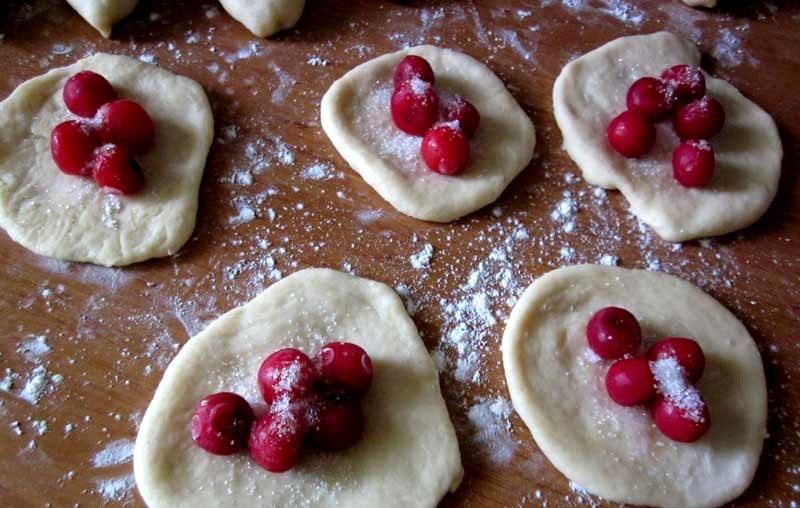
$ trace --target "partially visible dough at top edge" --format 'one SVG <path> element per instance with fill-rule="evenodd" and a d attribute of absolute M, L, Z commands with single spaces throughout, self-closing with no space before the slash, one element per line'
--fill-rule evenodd
<path fill-rule="evenodd" d="M 690 6 L 695 7 L 715 7 L 717 3 L 717 0 L 683 0 L 684 3 Z"/>
<path fill-rule="evenodd" d="M 137 4 L 139 0 L 66 0 L 87 22 L 101 33 L 105 38 L 109 38 L 114 24 L 131 13 Z"/>
<path fill-rule="evenodd" d="M 241 23 L 257 37 L 267 37 L 277 32 L 294 26 L 301 16 L 304 6 L 305 0 L 219 0 L 228 14 Z"/>

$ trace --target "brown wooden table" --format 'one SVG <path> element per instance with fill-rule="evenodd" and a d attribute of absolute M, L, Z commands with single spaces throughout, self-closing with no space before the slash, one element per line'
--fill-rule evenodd
<path fill-rule="evenodd" d="M 252 298 L 275 278 L 312 265 L 344 269 L 397 286 L 404 283 L 418 308 L 413 316 L 428 346 L 450 360 L 440 379 L 460 441 L 467 477 L 457 493 L 444 499 L 444 506 L 571 506 L 603 503 L 575 491 L 541 454 L 518 418 L 482 412 L 493 398 L 507 399 L 499 351 L 502 322 L 514 297 L 538 275 L 570 262 L 618 261 L 624 267 L 648 267 L 676 274 L 704 287 L 744 321 L 761 348 L 770 386 L 770 431 L 757 480 L 736 506 L 793 507 L 800 503 L 800 351 L 798 344 L 800 223 L 798 167 L 800 131 L 800 5 L 790 1 L 725 2 L 719 10 L 692 10 L 675 0 L 493 1 L 389 2 L 310 0 L 297 27 L 269 40 L 256 39 L 212 2 L 146 0 L 104 40 L 60 0 L 10 1 L 0 6 L 0 97 L 6 97 L 22 81 L 96 51 L 135 55 L 201 82 L 212 100 L 218 138 L 211 149 L 201 193 L 200 212 L 194 237 L 177 256 L 117 270 L 59 262 L 33 255 L 1 234 L 0 385 L 11 391 L 0 392 L 0 506 L 142 506 L 132 482 L 128 449 L 162 371 L 184 341 L 221 313 Z M 616 37 L 667 29 L 697 40 L 708 55 L 708 70 L 729 79 L 776 118 L 786 151 L 779 195 L 768 213 L 754 226 L 719 239 L 675 245 L 663 242 L 628 214 L 626 202 L 615 191 L 605 195 L 587 186 L 563 151 L 551 109 L 551 86 L 560 69 L 570 59 Z M 360 62 L 404 46 L 425 42 L 460 49 L 486 62 L 502 78 L 534 120 L 538 133 L 537 157 L 495 204 L 450 225 L 427 224 L 401 215 L 384 202 L 344 163 L 322 132 L 318 118 L 320 97 L 334 79 Z M 479 356 L 479 381 L 457 381 L 452 364 L 459 355 L 447 337 L 458 324 L 453 308 L 467 309 L 475 294 L 484 295 L 497 319 L 496 325 L 466 315 Z M 36 405 L 19 398 L 30 376 L 44 371 L 48 385 Z M 409 259 L 428 242 L 436 249 L 429 269 L 415 270 Z M 480 424 L 487 415 L 498 425 Z"/>

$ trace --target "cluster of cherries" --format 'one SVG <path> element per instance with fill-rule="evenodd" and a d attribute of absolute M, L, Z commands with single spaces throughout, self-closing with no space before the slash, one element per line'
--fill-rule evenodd
<path fill-rule="evenodd" d="M 682 185 L 688 187 L 701 187 L 707 185 L 713 177 L 715 166 L 715 156 L 709 140 L 721 131 L 725 122 L 725 110 L 718 100 L 707 95 L 705 78 L 699 67 L 687 65 L 676 65 L 665 70 L 659 79 L 652 77 L 643 77 L 632 84 L 627 93 L 627 110 L 612 120 L 607 129 L 607 137 L 612 147 L 627 158 L 643 158 L 654 146 L 656 139 L 656 123 L 672 118 L 674 129 L 682 141 L 672 154 L 673 176 Z"/>
<path fill-rule="evenodd" d="M 476 133 L 480 124 L 480 114 L 474 106 L 462 97 L 457 95 L 450 100 L 442 101 L 435 88 L 435 75 L 430 65 L 424 58 L 410 54 L 402 59 L 395 70 L 394 81 L 394 91 L 391 98 L 391 115 L 396 126 L 405 133 L 423 137 L 420 150 L 423 160 L 432 171 L 446 175 L 454 175 L 464 170 L 470 162 L 470 140 Z"/>
<path fill-rule="evenodd" d="M 132 100 L 118 99 L 113 87 L 102 75 L 89 71 L 82 71 L 70 77 L 63 88 L 63 99 L 68 110 L 81 119 L 65 121 L 53 129 L 50 142 L 53 160 L 61 171 L 67 174 L 93 177 L 99 186 L 109 193 L 120 194 L 135 194 L 144 186 L 143 172 L 133 156 L 143 154 L 150 150 L 154 142 L 154 126 L 151 118 L 142 106 Z"/>
<path fill-rule="evenodd" d="M 671 337 L 660 340 L 652 345 L 643 356 L 637 356 L 642 343 L 641 328 L 636 318 L 627 310 L 617 307 L 606 307 L 596 312 L 588 323 L 586 333 L 590 348 L 601 358 L 614 361 L 607 372 L 605 383 L 608 394 L 618 405 L 629 406 L 651 404 L 651 414 L 656 425 L 663 434 L 674 441 L 689 443 L 698 440 L 708 431 L 710 424 L 709 410 L 699 391 L 694 385 L 702 377 L 705 366 L 705 357 L 702 349 L 696 341 L 681 337 Z"/>
<path fill-rule="evenodd" d="M 296 465 L 305 442 L 325 451 L 340 451 L 355 445 L 364 433 L 365 419 L 359 400 L 369 389 L 373 376 L 372 362 L 368 354 L 360 347 L 351 343 L 333 342 L 324 346 L 313 360 L 300 350 L 290 348 L 282 349 L 272 354 L 262 363 L 257 376 L 258 386 L 268 409 L 257 418 L 252 406 L 242 396 L 228 392 L 215 393 L 202 399 L 196 407 L 191 423 L 191 433 L 195 443 L 208 452 L 219 455 L 230 455 L 248 448 L 251 456 L 259 465 L 271 472 L 285 472 Z"/>

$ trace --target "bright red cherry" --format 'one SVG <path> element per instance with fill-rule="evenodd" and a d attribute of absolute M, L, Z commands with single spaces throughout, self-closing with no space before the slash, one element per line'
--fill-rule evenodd
<path fill-rule="evenodd" d="M 655 381 L 648 359 L 641 357 L 625 358 L 615 361 L 608 370 L 605 380 L 605 384 L 609 395 L 617 403 L 624 406 L 632 406 L 649 402 L 656 395 Z"/>
<path fill-rule="evenodd" d="M 656 425 L 663 434 L 674 441 L 685 443 L 695 442 L 704 436 L 710 428 L 711 422 L 708 406 L 698 391 L 694 388 L 695 392 L 691 402 L 682 404 L 660 394 L 656 396 L 652 409 L 652 416 Z"/>
<path fill-rule="evenodd" d="M 649 360 L 654 362 L 660 359 L 671 357 L 675 358 L 683 370 L 689 382 L 694 383 L 698 382 L 702 377 L 705 366 L 705 357 L 702 349 L 698 343 L 692 339 L 680 337 L 668 337 L 657 342 L 650 347 L 647 355 Z"/>
<path fill-rule="evenodd" d="M 257 374 L 259 388 L 264 399 L 268 403 L 273 403 L 279 396 L 288 395 L 292 400 L 297 400 L 311 393 L 316 381 L 316 373 L 314 365 L 310 358 L 303 352 L 292 348 L 286 348 L 273 353 L 264 360 Z"/>
<path fill-rule="evenodd" d="M 421 154 L 424 161 L 432 171 L 445 175 L 451 175 L 461 172 L 470 164 L 470 145 L 466 135 L 461 129 L 447 124 L 442 124 L 431 129 L 425 134 L 421 146 Z"/>
<path fill-rule="evenodd" d="M 625 309 L 617 307 L 605 307 L 596 312 L 591 318 L 588 323 L 586 332 L 589 345 L 598 356 L 605 359 L 618 359 L 627 354 L 635 354 L 641 343 L 641 328 L 635 316 Z"/>
<path fill-rule="evenodd" d="M 391 100 L 391 112 L 394 122 L 399 129 L 409 134 L 421 136 L 425 134 L 436 121 L 439 113 L 439 100 L 435 89 L 431 84 L 418 78 L 414 78 L 400 84 L 393 93 Z"/>
<path fill-rule="evenodd" d="M 191 422 L 191 435 L 196 444 L 208 452 L 219 455 L 227 455 L 235 453 L 246 447 L 254 417 L 254 413 L 249 403 L 239 395 L 227 392 L 221 392 L 204 397 L 197 406 Z"/>
<path fill-rule="evenodd" d="M 655 143 L 656 131 L 654 124 L 639 112 L 625 111 L 612 120 L 607 129 L 607 135 L 609 142 L 614 149 L 625 157 L 632 158 L 642 157 L 650 151 Z"/>
<path fill-rule="evenodd" d="M 408 55 L 402 59 L 396 68 L 394 78 L 394 85 L 395 89 L 401 84 L 409 81 L 414 78 L 420 79 L 432 85 L 435 85 L 435 75 L 433 70 L 429 63 L 422 57 L 415 55 Z"/>
<path fill-rule="evenodd" d="M 52 131 L 50 140 L 52 157 L 58 168 L 64 173 L 74 175 L 90 176 L 93 168 L 94 151 L 99 146 L 100 142 L 96 132 L 88 125 L 75 121 L 66 121 L 56 126 Z"/>
<path fill-rule="evenodd" d="M 129 195 L 139 192 L 144 185 L 144 178 L 141 168 L 125 147 L 114 145 L 105 145 L 97 151 L 93 176 L 98 185 L 108 193 Z"/>
<path fill-rule="evenodd" d="M 328 451 L 339 451 L 355 445 L 362 437 L 365 426 L 365 418 L 359 402 L 352 400 L 339 400 L 335 401 L 323 401 L 318 407 L 316 424 L 311 428 L 309 436 L 312 443 L 319 448 Z"/>
<path fill-rule="evenodd" d="M 674 127 L 678 135 L 683 139 L 702 139 L 709 140 L 718 134 L 724 126 L 726 117 L 724 107 L 717 99 L 707 96 L 689 103 L 678 109 L 673 120 Z"/>
<path fill-rule="evenodd" d="M 320 384 L 325 387 L 327 393 L 336 395 L 361 396 L 367 392 L 371 384 L 373 376 L 373 368 L 371 359 L 364 349 L 355 344 L 343 342 L 333 342 L 324 346 L 317 355 L 315 359 Z"/>
<path fill-rule="evenodd" d="M 90 71 L 82 71 L 70 77 L 66 82 L 63 89 L 62 97 L 69 111 L 78 116 L 89 118 L 94 116 L 100 107 L 116 98 L 116 94 L 111 84 L 102 76 Z"/>
<path fill-rule="evenodd" d="M 305 430 L 303 426 L 291 412 L 275 411 L 268 411 L 253 425 L 249 440 L 250 454 L 254 461 L 269 472 L 282 473 L 294 467 L 300 458 Z"/>
<path fill-rule="evenodd" d="M 627 104 L 628 110 L 640 113 L 653 122 L 658 122 L 666 119 L 672 111 L 676 103 L 676 97 L 673 93 L 672 88 L 656 78 L 648 77 L 643 77 L 632 84 L 627 93 Z"/>
<path fill-rule="evenodd" d="M 98 115 L 100 122 L 99 132 L 103 142 L 122 145 L 129 149 L 131 153 L 140 154 L 147 152 L 153 145 L 155 137 L 154 125 L 150 116 L 138 103 L 128 100 L 117 100 L 103 105 L 98 111 Z"/>
<path fill-rule="evenodd" d="M 474 137 L 480 125 L 480 115 L 477 109 L 469 102 L 460 96 L 456 96 L 453 100 L 449 101 L 444 107 L 443 116 L 444 121 L 449 122 L 455 121 L 468 138 Z"/>
<path fill-rule="evenodd" d="M 685 103 L 702 98 L 706 92 L 706 85 L 705 78 L 700 67 L 688 65 L 676 65 L 665 70 L 661 75 L 661 79 L 667 84 L 673 88 L 675 96 L 680 102 Z"/>
<path fill-rule="evenodd" d="M 715 166 L 715 157 L 713 149 L 707 141 L 703 140 L 688 140 L 680 144 L 673 153 L 672 163 L 673 167 L 673 176 L 680 184 L 686 187 L 702 187 L 708 184 L 713 178 Z"/>

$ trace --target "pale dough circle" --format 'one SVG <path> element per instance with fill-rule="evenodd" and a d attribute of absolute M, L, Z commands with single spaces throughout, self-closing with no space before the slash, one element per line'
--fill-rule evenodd
<path fill-rule="evenodd" d="M 232 17 L 244 25 L 250 32 L 259 37 L 266 37 L 284 29 L 290 28 L 296 24 L 300 17 L 304 8 L 305 0 L 219 0 L 223 7 Z"/>
<path fill-rule="evenodd" d="M 445 493 L 456 489 L 463 475 L 457 439 L 439 388 L 438 373 L 399 297 L 387 285 L 326 269 L 305 269 L 275 284 L 252 301 L 223 315 L 188 342 L 168 367 L 145 414 L 135 443 L 134 473 L 140 493 L 150 508 L 238 506 L 376 507 L 435 507 Z M 208 394 L 224 390 L 237 392 L 253 403 L 261 401 L 256 384 L 257 369 L 267 355 L 283 347 L 297 347 L 312 355 L 331 339 L 355 342 L 371 354 L 375 375 L 372 387 L 361 403 L 367 420 L 364 438 L 352 449 L 334 454 L 306 453 L 298 466 L 284 474 L 268 473 L 253 462 L 246 453 L 224 457 L 210 455 L 192 443 L 189 426 L 195 403 Z"/>
<path fill-rule="evenodd" d="M 208 100 L 201 86 L 190 79 L 129 57 L 100 53 L 24 82 L 0 105 L 0 224 L 14 240 L 36 253 L 64 260 L 89 262 L 109 266 L 119 266 L 175 253 L 190 237 L 195 225 L 199 188 L 208 151 L 213 138 L 213 116 Z M 120 97 L 137 101 L 149 112 L 155 124 L 156 138 L 154 149 L 138 158 L 145 174 L 145 187 L 139 194 L 115 197 L 105 194 L 92 179 L 65 174 L 58 170 L 51 156 L 50 137 L 52 129 L 63 121 L 77 118 L 69 113 L 61 99 L 64 82 L 75 73 L 87 69 L 99 73 L 111 82 Z"/>
<path fill-rule="evenodd" d="M 717 2 L 716 0 L 683 0 L 684 3 L 690 6 L 695 7 L 715 7 Z"/>
<path fill-rule="evenodd" d="M 763 367 L 757 347 L 743 325 L 717 301 L 687 281 L 665 274 L 619 268 L 584 265 L 558 269 L 541 277 L 526 290 L 511 313 L 502 341 L 503 362 L 512 403 L 540 448 L 558 470 L 591 493 L 615 502 L 671 508 L 714 507 L 736 498 L 749 486 L 755 472 L 766 433 L 767 394 Z M 604 377 L 610 362 L 602 362 L 588 350 L 585 328 L 592 314 L 605 306 L 619 306 L 630 310 L 639 320 L 645 337 L 654 340 L 668 336 L 692 337 L 702 345 L 707 361 L 705 373 L 698 385 L 709 406 L 712 424 L 709 433 L 696 443 L 682 444 L 670 441 L 657 430 L 646 408 L 623 408 L 612 401 L 605 390 Z"/>
<path fill-rule="evenodd" d="M 628 201 L 632 212 L 665 239 L 676 242 L 728 233 L 750 225 L 766 211 L 777 191 L 782 155 L 782 146 L 775 123 L 770 116 L 725 81 L 706 76 L 709 94 L 722 102 L 728 117 L 723 131 L 710 141 L 716 153 L 717 166 L 714 178 L 707 187 L 691 189 L 681 186 L 672 176 L 672 152 L 679 143 L 670 122 L 659 123 L 657 143 L 649 155 L 641 159 L 627 159 L 613 150 L 607 142 L 606 131 L 609 122 L 624 110 L 627 89 L 637 79 L 644 76 L 658 76 L 665 68 L 678 64 L 700 64 L 700 53 L 692 43 L 666 32 L 620 38 L 582 56 L 565 66 L 554 85 L 553 98 L 555 117 L 562 133 L 564 148 L 580 168 L 587 182 L 609 189 L 619 189 Z"/>
<path fill-rule="evenodd" d="M 113 25 L 118 21 L 130 14 L 137 5 L 138 0 L 66 0 L 89 24 L 100 32 L 106 38 L 110 37 Z"/>
<path fill-rule="evenodd" d="M 402 213 L 419 219 L 438 222 L 449 222 L 481 208 L 496 200 L 509 183 L 531 161 L 535 144 L 535 127 L 500 79 L 486 66 L 468 55 L 434 46 L 417 46 L 381 56 L 356 67 L 334 83 L 322 99 L 321 108 L 322 127 L 339 153 L 355 171 L 387 201 Z M 422 138 L 405 134 L 395 126 L 390 113 L 393 74 L 397 65 L 408 54 L 420 55 L 429 61 L 436 75 L 436 86 L 438 93 L 458 93 L 480 110 L 481 125 L 472 143 L 472 161 L 464 173 L 454 176 L 445 176 L 429 171 L 418 152 Z"/>

